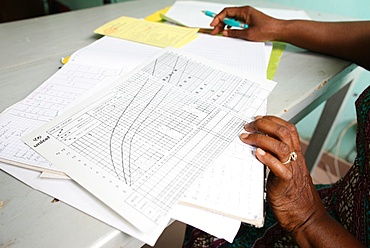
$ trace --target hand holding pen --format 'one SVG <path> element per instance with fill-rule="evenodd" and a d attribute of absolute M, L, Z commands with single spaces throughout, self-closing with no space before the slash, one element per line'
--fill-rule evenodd
<path fill-rule="evenodd" d="M 242 7 L 231 7 L 223 9 L 219 14 L 215 15 L 213 21 L 209 24 L 214 28 L 211 33 L 211 34 L 215 35 L 220 33 L 224 36 L 230 37 L 239 38 L 252 41 L 269 41 L 277 39 L 275 32 L 274 34 L 275 27 L 283 21 L 270 17 L 250 6 L 244 6 Z M 229 26 L 234 27 L 240 25 L 241 29 L 232 29 L 224 28 Z M 209 15 L 212 13 L 206 13 L 205 14 Z"/>
<path fill-rule="evenodd" d="M 227 18 L 223 18 L 222 20 L 224 24 L 225 24 L 230 27 L 237 27 L 245 29 L 248 28 L 248 24 L 243 23 L 238 21 L 234 19 Z M 214 18 L 217 14 L 213 12 L 206 10 L 201 12 L 205 13 L 204 14 L 210 17 L 212 17 Z"/>

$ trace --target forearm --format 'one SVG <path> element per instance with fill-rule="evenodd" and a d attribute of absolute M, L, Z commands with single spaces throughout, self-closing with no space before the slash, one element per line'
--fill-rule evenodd
<path fill-rule="evenodd" d="M 335 220 L 327 213 L 321 217 L 316 219 L 310 220 L 302 226 L 296 230 L 292 232 L 292 236 L 300 247 L 333 247 L 337 248 L 344 247 L 349 247 L 353 248 L 360 247 L 366 247 L 358 241 L 354 236 Z"/>
<path fill-rule="evenodd" d="M 370 69 L 370 21 L 346 22 L 321 22 L 298 20 L 293 20 L 289 21 L 279 20 L 275 26 L 274 24 L 275 29 L 272 33 L 271 40 L 285 42 L 316 52 L 326 54 L 351 61 L 367 69 Z"/>

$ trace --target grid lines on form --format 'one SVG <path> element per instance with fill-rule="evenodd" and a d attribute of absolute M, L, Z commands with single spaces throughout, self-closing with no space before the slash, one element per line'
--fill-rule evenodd
<path fill-rule="evenodd" d="M 204 100 L 214 102 L 231 110 L 250 118 L 255 116 L 256 111 L 262 106 L 264 97 L 268 95 L 268 91 L 262 95 L 258 95 L 263 91 L 258 83 L 239 76 L 231 74 L 219 69 L 212 68 L 203 62 L 190 60 L 183 56 L 174 56 L 171 52 L 163 55 L 155 61 L 143 68 L 143 70 L 162 82 L 175 86 L 200 97 Z"/>
<path fill-rule="evenodd" d="M 12 115 L 7 112 L 4 112 L 0 121 L 0 152 L 1 156 L 0 161 L 5 160 L 14 161 L 25 164 L 30 165 L 35 165 L 46 168 L 51 168 L 51 163 L 45 159 L 39 154 L 26 145 L 20 140 L 22 136 L 32 131 L 44 123 L 35 120 L 31 122 L 24 126 L 24 119 L 20 117 Z"/>
<path fill-rule="evenodd" d="M 99 68 L 92 66 L 86 66 L 68 63 L 59 70 L 51 77 L 24 99 L 13 106 L 2 117 L 10 122 L 11 129 L 4 129 L 0 133 L 0 160 L 3 159 L 32 166 L 56 170 L 56 169 L 51 163 L 24 144 L 20 139 L 24 135 L 38 128 L 58 115 L 60 111 L 64 109 L 81 95 L 89 90 L 103 79 L 118 73 L 118 71 L 108 71 L 103 68 Z"/>
<path fill-rule="evenodd" d="M 182 110 L 181 106 L 172 110 L 168 109 L 168 106 L 174 105 L 185 96 L 178 96 L 174 99 L 169 89 L 163 90 L 156 84 L 145 83 L 141 88 L 135 86 L 131 88 L 123 87 L 116 95 L 82 116 L 80 118 L 80 123 L 70 127 L 64 127 L 61 135 L 55 132 L 52 134 L 66 142 L 74 141 L 70 144 L 77 149 L 83 156 L 87 156 L 89 160 L 101 165 L 107 171 L 113 172 L 118 179 L 124 180 L 126 184 L 133 185 L 137 178 L 144 174 L 150 168 L 150 164 L 160 159 L 183 137 L 192 130 L 190 126 L 197 126 L 200 120 L 192 113 L 186 110 Z M 148 138 L 145 136 L 150 130 L 150 143 L 145 142 Z M 142 81 L 142 77 L 138 76 L 132 80 Z M 80 131 L 86 128 L 86 132 Z M 76 136 L 79 132 L 81 137 Z M 100 150 L 96 150 L 98 146 Z"/>
<path fill-rule="evenodd" d="M 171 156 L 167 157 L 166 165 L 156 171 L 155 177 L 162 178 L 163 174 L 167 174 L 171 182 L 160 180 L 155 180 L 151 182 L 143 183 L 137 191 L 131 197 L 135 199 L 137 205 L 147 205 L 150 199 L 155 203 L 151 205 L 158 210 L 163 209 L 168 210 L 184 192 L 184 191 L 197 176 L 205 170 L 205 165 L 209 163 L 222 152 L 225 147 L 230 143 L 231 137 L 235 137 L 240 129 L 240 120 L 226 117 L 223 113 L 219 112 L 214 117 L 207 125 L 210 129 L 206 128 L 201 130 L 196 131 L 190 141 L 185 143 L 172 152 Z M 224 129 L 219 132 L 214 130 L 224 126 L 225 124 L 229 124 L 228 128 Z M 187 181 L 185 185 L 180 182 Z M 208 153 L 208 157 L 203 155 Z M 214 121 L 218 119 L 219 117 L 220 121 Z"/>
<path fill-rule="evenodd" d="M 107 73 L 103 68 L 95 68 L 92 66 L 87 66 L 72 64 L 68 64 L 57 72 L 37 89 L 33 91 L 30 95 L 18 104 L 11 108 L 9 112 L 14 115 L 21 116 L 25 118 L 33 119 L 43 121 L 48 121 L 57 116 L 59 111 L 63 109 L 80 96 L 89 90 L 100 81 L 110 76 L 118 74 L 114 72 Z"/>
<path fill-rule="evenodd" d="M 97 99 L 92 100 L 88 107 L 45 130 L 50 136 L 59 141 L 58 150 L 68 146 L 69 154 L 79 154 L 84 161 L 89 160 L 93 164 L 85 163 L 86 172 L 93 173 L 108 188 L 114 180 L 115 190 L 122 193 L 124 197 L 120 202 L 135 209 L 152 222 L 158 223 L 165 216 L 191 183 L 227 146 L 238 135 L 244 123 L 243 119 L 226 108 L 222 108 L 211 101 L 205 101 L 196 94 L 194 94 L 155 76 L 158 70 L 173 71 L 176 65 L 175 61 L 182 57 L 166 51 L 168 58 L 167 63 L 157 58 L 149 62 L 150 66 L 139 68 L 125 78 L 120 78 L 121 82 L 114 90 L 104 92 L 104 96 Z M 186 78 L 186 74 L 201 78 L 191 70 L 187 72 L 187 66 L 181 73 Z M 87 176 L 77 171 L 73 177 L 77 182 L 79 175 L 83 181 Z M 103 198 L 98 187 L 92 183 L 85 181 Z M 56 160 L 69 155 L 63 152 L 57 152 Z M 187 65 L 198 64 L 188 58 Z M 113 199 L 105 199 L 115 204 Z"/>
<path fill-rule="evenodd" d="M 134 75 L 128 83 L 121 84 L 114 94 L 90 110 L 77 117 L 66 125 L 49 132 L 64 143 L 70 145 L 82 155 L 99 166 L 103 170 L 108 172 L 118 179 L 138 190 L 127 200 L 133 207 L 147 206 L 149 218 L 154 220 L 158 217 L 149 214 L 159 212 L 164 215 L 185 190 L 184 185 L 179 185 L 180 181 L 190 182 L 190 178 L 195 178 L 203 169 L 231 140 L 241 128 L 239 119 L 234 117 L 230 119 L 228 115 L 211 105 L 185 95 L 171 87 L 164 87 L 139 75 Z"/>

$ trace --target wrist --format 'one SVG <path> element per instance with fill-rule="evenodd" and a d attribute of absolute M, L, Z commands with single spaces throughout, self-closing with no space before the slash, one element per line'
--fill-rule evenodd
<path fill-rule="evenodd" d="M 325 214 L 316 216 L 308 221 L 298 229 L 291 233 L 293 238 L 300 247 L 333 247 L 338 248 L 345 247 L 343 248 L 352 247 L 352 248 L 359 247 L 365 247 L 360 241 L 347 230 L 338 222 L 331 217 L 326 211 Z"/>
<path fill-rule="evenodd" d="M 324 234 L 325 229 L 330 228 L 327 224 L 331 222 L 331 218 L 328 213 L 323 213 L 321 211 L 317 212 L 316 212 L 311 216 L 304 222 L 295 228 L 290 232 L 291 235 L 300 247 L 310 247 L 314 246 L 315 240 L 317 239 L 318 235 Z"/>
<path fill-rule="evenodd" d="M 326 222 L 329 218 L 331 218 L 324 208 L 320 208 L 319 210 L 315 211 L 309 216 L 304 220 L 303 220 L 292 229 L 291 228 L 290 233 L 294 236 L 304 235 L 305 236 L 310 233 L 313 229 L 315 230 L 318 226 L 322 226 L 321 224 Z"/>
<path fill-rule="evenodd" d="M 287 29 L 286 30 L 287 22 L 286 20 L 275 19 L 269 26 L 268 28 L 269 38 L 270 41 L 276 41 L 285 42 L 285 38 Z"/>

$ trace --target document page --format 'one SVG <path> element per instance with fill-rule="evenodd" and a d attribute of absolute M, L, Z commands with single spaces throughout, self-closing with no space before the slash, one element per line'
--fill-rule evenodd
<path fill-rule="evenodd" d="M 254 147 L 245 145 L 238 136 L 218 158 L 211 167 L 207 168 L 206 172 L 201 176 L 197 180 L 185 194 L 184 198 L 180 199 L 180 203 L 201 208 L 239 220 L 243 222 L 255 225 L 259 227 L 263 225 L 264 191 L 264 173 L 265 169 L 263 164 L 256 160 L 254 153 Z"/>
<path fill-rule="evenodd" d="M 107 79 L 126 74 L 140 64 L 162 49 L 160 48 L 110 37 L 103 37 L 90 45 L 81 49 L 72 55 L 68 63 L 59 70 L 26 98 L 0 115 L 1 130 L 0 135 L 0 161 L 21 167 L 39 171 L 65 174 L 61 170 L 25 144 L 20 140 L 22 136 L 34 130 L 63 112 L 76 102 L 95 89 L 103 87 L 107 83 Z M 180 49 L 201 56 L 249 74 L 254 74 L 264 78 L 266 67 L 266 61 L 262 59 L 265 51 L 263 43 L 252 43 L 221 37 L 199 34 L 199 38 Z M 104 211 L 96 207 L 98 203 L 84 204 L 78 199 L 93 198 L 78 190 L 80 187 L 74 186 L 73 190 L 67 190 L 68 186 L 74 184 L 65 180 L 46 180 L 51 185 L 47 185 L 45 180 L 30 180 L 27 175 L 34 174 L 25 170 L 21 170 L 15 167 L 0 164 L 1 168 L 16 177 L 33 187 L 57 198 L 64 202 L 101 220 L 147 243 L 153 243 L 162 231 L 156 231 L 156 237 L 143 233 L 112 216 L 109 211 Z M 216 221 L 214 215 L 209 216 Z M 200 216 L 206 216 L 203 212 Z M 223 218 L 226 222 L 232 222 Z"/>
<path fill-rule="evenodd" d="M 255 103 L 257 98 L 262 105 L 274 86 L 274 82 L 253 77 L 192 55 L 165 48 L 160 54 L 117 81 L 105 90 L 85 101 L 75 108 L 68 111 L 24 138 L 25 142 L 127 220 L 142 231 L 150 231 L 163 222 L 168 222 L 168 212 L 199 174 L 204 171 L 221 152 L 237 137 L 246 121 L 250 120 L 259 108 Z"/>
<path fill-rule="evenodd" d="M 153 22 L 123 16 L 105 24 L 94 31 L 96 33 L 141 43 L 160 47 L 164 48 L 169 46 L 173 47 L 178 48 L 184 45 L 193 40 L 197 37 L 197 33 L 198 29 L 193 29 Z"/>
<path fill-rule="evenodd" d="M 0 114 L 0 161 L 11 164 L 40 171 L 61 172 L 55 166 L 31 149 L 20 140 L 21 137 L 34 130 L 57 116 L 72 104 L 99 85 L 106 79 L 122 75 L 127 73 L 144 61 L 160 51 L 160 48 L 142 44 L 126 41 L 114 38 L 105 37 L 81 49 L 74 53 L 66 64 L 40 86 L 24 99 Z"/>
<path fill-rule="evenodd" d="M 205 15 L 202 11 L 208 10 L 217 14 L 221 11 L 226 7 L 230 7 L 241 6 L 241 5 L 218 3 L 207 2 L 199 1 L 176 1 L 162 17 L 166 20 L 188 27 L 196 28 L 209 29 L 213 28 L 209 25 L 212 21 L 211 17 Z M 284 9 L 262 8 L 256 7 L 257 9 L 266 14 L 276 18 L 283 19 L 304 19 L 308 20 L 310 18 L 306 12 L 302 10 L 290 9 Z"/>
<path fill-rule="evenodd" d="M 179 49 L 191 53 L 226 65 L 230 67 L 235 68 L 260 77 L 265 78 L 266 76 L 266 72 L 271 52 L 263 42 L 252 42 L 244 40 L 220 36 L 215 36 L 207 34 L 201 34 L 200 32 L 198 39 L 193 42 L 189 43 Z M 268 56 L 264 53 L 267 49 Z"/>

